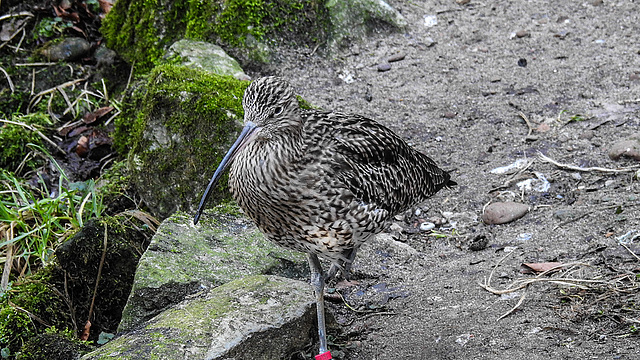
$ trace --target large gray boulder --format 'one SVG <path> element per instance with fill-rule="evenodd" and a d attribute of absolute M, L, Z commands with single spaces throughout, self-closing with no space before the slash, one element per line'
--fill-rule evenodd
<path fill-rule="evenodd" d="M 248 276 L 259 274 L 273 274 L 306 280 L 308 272 L 305 255 L 282 248 L 264 239 L 264 237 L 248 219 L 232 212 L 239 210 L 228 205 L 224 210 L 220 207 L 205 214 L 197 226 L 193 225 L 191 214 L 179 212 L 166 219 L 160 226 L 139 262 L 130 296 L 124 309 L 118 332 L 130 330 L 195 293 Z"/>
<path fill-rule="evenodd" d="M 97 350 L 82 357 L 82 360 L 113 359 L 161 359 L 165 360 L 190 359 L 206 360 L 221 359 L 276 359 L 287 358 L 294 352 L 312 341 L 315 336 L 315 309 L 313 292 L 306 282 L 275 276 L 256 275 L 236 280 L 216 288 L 206 288 L 193 296 L 163 312 L 135 330 L 121 335 Z"/>

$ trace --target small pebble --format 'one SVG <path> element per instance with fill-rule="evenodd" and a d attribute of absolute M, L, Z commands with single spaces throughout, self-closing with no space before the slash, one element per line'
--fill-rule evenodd
<path fill-rule="evenodd" d="M 94 55 L 96 62 L 97 67 L 104 69 L 109 68 L 114 64 L 117 57 L 117 53 L 113 50 L 109 49 L 103 45 L 101 45 L 95 50 Z"/>
<path fill-rule="evenodd" d="M 592 139 L 595 135 L 594 131 L 592 130 L 584 130 L 583 132 L 578 135 L 579 139 L 584 139 L 588 140 Z"/>
<path fill-rule="evenodd" d="M 472 239 L 470 244 L 469 246 L 469 250 L 474 251 L 480 251 L 486 249 L 488 245 L 489 240 L 487 236 L 484 234 L 479 234 Z"/>
<path fill-rule="evenodd" d="M 569 32 L 565 30 L 561 30 L 553 35 L 555 37 L 561 39 L 565 39 Z"/>
<path fill-rule="evenodd" d="M 403 227 L 399 224 L 398 223 L 394 223 L 390 226 L 390 230 L 393 232 L 397 232 L 399 233 L 403 231 Z"/>
<path fill-rule="evenodd" d="M 380 72 L 385 72 L 391 70 L 391 65 L 388 63 L 382 63 L 377 66 L 377 70 Z"/>
<path fill-rule="evenodd" d="M 520 30 L 515 33 L 516 37 L 520 38 L 529 37 L 530 37 L 530 33 L 528 31 L 524 30 Z"/>
<path fill-rule="evenodd" d="M 75 37 L 69 37 L 55 44 L 48 46 L 41 50 L 42 55 L 46 57 L 51 61 L 70 61 L 86 55 L 91 48 L 91 44 L 86 39 Z"/>
<path fill-rule="evenodd" d="M 529 206 L 521 203 L 511 202 L 497 202 L 489 205 L 485 208 L 481 219 L 487 224 L 504 224 L 513 221 L 522 217 L 529 211 Z"/>
<path fill-rule="evenodd" d="M 451 119 L 456 117 L 457 113 L 453 112 L 446 112 L 444 115 L 445 118 Z"/>
<path fill-rule="evenodd" d="M 420 230 L 423 231 L 427 231 L 431 230 L 435 228 L 435 224 L 434 224 L 430 222 L 424 222 L 420 224 Z"/>
<path fill-rule="evenodd" d="M 537 132 L 546 132 L 550 130 L 551 128 L 549 124 L 547 123 L 541 123 L 536 129 Z"/>
<path fill-rule="evenodd" d="M 611 160 L 617 160 L 624 156 L 630 158 L 640 161 L 640 135 L 637 135 L 636 137 L 621 141 L 616 142 L 610 149 L 608 154 Z"/>
<path fill-rule="evenodd" d="M 431 47 L 436 44 L 436 42 L 433 38 L 429 37 L 427 37 L 426 39 L 425 37 L 423 44 L 427 47 Z"/>
<path fill-rule="evenodd" d="M 526 67 L 527 65 L 527 60 L 524 58 L 520 58 L 517 63 L 518 65 L 518 66 L 522 67 Z"/>
<path fill-rule="evenodd" d="M 436 15 L 425 15 L 424 18 L 424 26 L 428 28 L 435 26 L 438 23 Z"/>
<path fill-rule="evenodd" d="M 403 53 L 399 53 L 399 54 L 394 55 L 388 58 L 387 60 L 389 63 L 394 62 L 400 61 L 404 59 L 406 56 L 407 55 Z"/>

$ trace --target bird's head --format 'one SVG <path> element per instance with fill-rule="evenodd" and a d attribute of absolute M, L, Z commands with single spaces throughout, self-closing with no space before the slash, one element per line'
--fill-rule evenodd
<path fill-rule="evenodd" d="M 252 122 L 258 127 L 284 127 L 299 124 L 300 120 L 299 113 L 299 105 L 292 86 L 286 81 L 277 77 L 270 76 L 257 79 L 251 83 L 244 93 L 243 102 L 245 124 Z"/>
<path fill-rule="evenodd" d="M 291 137 L 291 133 L 299 132 L 302 124 L 298 102 L 291 85 L 283 79 L 275 77 L 265 77 L 253 81 L 246 90 L 243 98 L 244 118 L 244 126 L 238 138 L 226 154 L 212 178 L 201 200 L 193 223 L 197 222 L 212 189 L 240 151 L 248 144 L 254 141 L 268 141 L 275 138 Z"/>

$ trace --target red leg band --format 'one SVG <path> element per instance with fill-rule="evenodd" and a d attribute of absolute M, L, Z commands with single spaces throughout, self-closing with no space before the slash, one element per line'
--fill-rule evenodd
<path fill-rule="evenodd" d="M 315 356 L 315 360 L 332 360 L 332 357 L 330 351 L 326 351 L 326 352 Z"/>

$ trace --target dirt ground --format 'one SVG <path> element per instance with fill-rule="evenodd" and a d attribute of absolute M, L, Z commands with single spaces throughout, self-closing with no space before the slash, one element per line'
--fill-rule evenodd
<path fill-rule="evenodd" d="M 418 1 L 390 1 L 409 21 L 407 32 L 374 36 L 330 59 L 308 51 L 285 53 L 279 62 L 250 76 L 277 75 L 288 78 L 302 96 L 320 108 L 365 115 L 385 124 L 452 173 L 459 186 L 439 193 L 422 206 L 419 215 L 411 213 L 399 218 L 390 234 L 362 248 L 353 268 L 356 285 L 339 283 L 328 297 L 341 330 L 330 331 L 334 353 L 348 359 L 637 359 L 640 355 L 640 297 L 638 293 L 640 262 L 631 252 L 640 253 L 640 185 L 633 172 L 612 173 L 563 169 L 538 157 L 539 152 L 565 165 L 614 169 L 640 164 L 631 159 L 610 160 L 608 153 L 612 145 L 640 132 L 640 9 L 634 1 L 504 2 Z M 503 290 L 515 281 L 537 276 L 520 272 L 521 264 L 541 262 L 582 263 L 541 278 L 568 278 L 582 280 L 583 289 L 542 280 L 514 293 L 496 295 L 481 287 L 493 271 L 490 286 Z M 530 210 L 523 218 L 504 225 L 484 225 L 480 218 L 486 203 L 510 200 L 530 205 Z M 518 189 L 517 181 L 546 178 L 549 189 Z M 511 164 L 525 158 L 529 167 L 504 174 L 494 174 L 490 170 Z M 377 66 L 398 53 L 406 55 L 403 60 L 390 63 L 390 71 L 379 72 Z M 421 222 L 448 220 L 432 231 L 419 231 Z M 497 320 L 516 306 L 524 292 L 525 298 L 515 311 Z"/>

